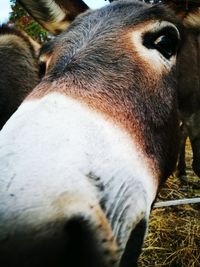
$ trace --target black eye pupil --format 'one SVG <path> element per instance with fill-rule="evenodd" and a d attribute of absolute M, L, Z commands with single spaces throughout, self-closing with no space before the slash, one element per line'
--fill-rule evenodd
<path fill-rule="evenodd" d="M 173 27 L 167 26 L 169 27 L 166 27 L 157 32 L 147 32 L 143 37 L 143 44 L 146 48 L 151 49 L 157 50 L 160 54 L 168 60 L 174 55 L 176 54 L 180 41 L 179 34 L 177 30 Z"/>
<path fill-rule="evenodd" d="M 159 37 L 155 40 L 154 44 L 156 49 L 168 59 L 170 59 L 171 56 L 175 54 L 176 50 L 176 45 L 173 41 L 172 39 L 165 35 L 163 35 Z"/>

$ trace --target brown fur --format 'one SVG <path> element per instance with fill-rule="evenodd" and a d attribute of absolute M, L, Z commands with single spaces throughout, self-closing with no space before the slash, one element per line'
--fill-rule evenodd
<path fill-rule="evenodd" d="M 29 92 L 38 84 L 39 80 L 38 60 L 36 55 L 39 51 L 36 51 L 29 38 L 24 34 L 20 31 L 4 25 L 0 27 L 0 81 L 0 129 L 1 129 L 10 116 L 13 114 L 18 107 Z"/>
<path fill-rule="evenodd" d="M 178 96 L 180 119 L 182 124 L 181 129 L 182 134 L 177 174 L 180 176 L 186 176 L 185 153 L 185 146 L 186 138 L 189 137 L 192 146 L 193 154 L 193 169 L 200 178 L 200 107 L 200 0 L 192 1 L 180 1 L 176 0 L 172 1 L 165 0 L 164 3 L 173 10 L 174 10 L 177 16 L 181 18 L 182 23 L 186 26 L 185 31 L 185 41 L 180 54 L 179 54 L 177 62 L 178 78 Z"/>
<path fill-rule="evenodd" d="M 83 12 L 87 10 L 88 7 L 87 6 L 83 1 L 79 0 L 74 1 L 64 0 L 55 0 L 56 3 L 63 8 L 63 9 L 68 11 L 68 16 L 65 18 L 69 20 L 69 21 L 73 21 L 76 17 L 78 15 Z"/>
<path fill-rule="evenodd" d="M 197 30 L 200 26 L 200 2 L 199 0 L 195 1 L 189 0 L 163 0 L 163 1 L 168 7 L 174 11 L 177 16 L 181 19 L 184 25 L 185 26 L 189 28 L 197 28 Z"/>
<path fill-rule="evenodd" d="M 178 94 L 179 104 L 180 118 L 183 124 L 182 126 L 183 132 L 181 146 L 180 158 L 178 166 L 178 175 L 182 176 L 186 175 L 185 156 L 185 145 L 186 137 L 189 137 L 192 146 L 193 154 L 193 169 L 200 178 L 200 112 L 200 31 L 195 31 L 192 29 L 187 29 L 186 34 L 187 38 L 184 46 L 183 47 L 182 52 L 179 56 L 178 61 Z"/>

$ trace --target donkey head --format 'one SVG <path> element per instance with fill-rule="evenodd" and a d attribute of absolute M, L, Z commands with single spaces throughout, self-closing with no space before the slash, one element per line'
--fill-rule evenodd
<path fill-rule="evenodd" d="M 115 2 L 101 9 L 83 13 L 59 36 L 42 48 L 41 57 L 46 63 L 46 74 L 42 81 L 27 98 L 3 129 L 0 135 L 0 256 L 0 265 L 5 266 L 67 266 L 80 267 L 135 266 L 142 244 L 151 207 L 160 185 L 172 171 L 176 163 L 177 151 L 177 134 L 178 130 L 177 113 L 176 85 L 174 67 L 176 63 L 176 55 L 180 40 L 181 30 L 173 15 L 160 6 L 150 7 L 142 3 L 127 0 Z"/>

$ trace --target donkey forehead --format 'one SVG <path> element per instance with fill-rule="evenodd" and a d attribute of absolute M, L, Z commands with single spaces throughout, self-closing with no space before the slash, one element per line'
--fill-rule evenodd
<path fill-rule="evenodd" d="M 89 30 L 97 25 L 100 25 L 102 30 L 110 29 L 125 26 L 133 26 L 138 24 L 142 22 L 154 20 L 168 20 L 176 24 L 178 19 L 175 19 L 171 12 L 166 8 L 162 6 L 150 6 L 145 4 L 138 1 L 130 0 L 119 0 L 115 2 L 100 9 L 96 10 L 90 10 L 84 13 L 77 18 L 75 23 L 71 25 L 80 25 L 81 23 L 81 28 L 85 26 Z"/>
<path fill-rule="evenodd" d="M 177 35 L 179 35 L 177 28 L 179 25 L 173 15 L 161 6 L 154 6 L 150 7 L 145 4 L 138 1 L 128 1 L 117 1 L 103 8 L 96 10 L 89 10 L 78 17 L 69 27 L 69 28 L 51 42 L 45 45 L 44 46 L 41 51 L 41 61 L 46 61 L 47 72 L 53 74 L 52 77 L 57 78 L 65 71 L 65 66 L 69 67 L 68 63 L 77 61 L 82 65 L 84 61 L 88 64 L 95 62 L 96 66 L 99 64 L 102 66 L 106 64 L 113 64 L 117 57 L 120 61 L 125 60 L 126 62 L 123 61 L 123 67 L 128 66 L 128 61 L 129 53 L 135 51 L 140 53 L 141 57 L 137 59 L 137 66 L 141 65 L 146 51 L 141 51 L 142 36 L 146 33 L 151 32 L 158 32 L 163 28 L 168 26 L 176 28 Z M 132 38 L 130 34 L 137 32 L 137 37 Z M 163 67 L 158 63 L 154 62 L 159 67 Z M 129 63 L 132 64 L 132 59 Z"/>
<path fill-rule="evenodd" d="M 54 40 L 51 44 L 44 47 L 41 54 L 48 52 L 52 53 L 53 52 L 58 55 L 62 54 L 62 51 L 67 50 L 71 48 L 76 49 L 81 45 L 81 41 L 85 41 L 85 42 L 97 39 L 99 44 L 103 42 L 109 43 L 113 45 L 112 40 L 114 39 L 97 38 L 104 35 L 109 35 L 116 39 L 120 40 L 120 37 L 127 33 L 127 31 L 133 31 L 139 28 L 143 31 L 150 29 L 145 27 L 150 24 L 155 24 L 155 22 L 167 21 L 177 26 L 178 26 L 177 20 L 174 17 L 169 10 L 160 6 L 154 6 L 150 7 L 138 1 L 125 0 L 121 0 L 113 3 L 100 9 L 96 10 L 90 10 L 77 17 L 75 21 L 70 25 L 68 29 L 64 31 L 61 35 L 54 39 Z"/>

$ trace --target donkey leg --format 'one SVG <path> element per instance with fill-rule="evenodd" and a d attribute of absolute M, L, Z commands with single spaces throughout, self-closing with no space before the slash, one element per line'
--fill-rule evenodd
<path fill-rule="evenodd" d="M 182 177 L 186 176 L 186 171 L 185 154 L 185 149 L 186 141 L 188 134 L 186 126 L 183 123 L 180 127 L 181 136 L 180 141 L 179 155 L 178 160 L 177 171 L 176 173 L 178 177 Z"/>
<path fill-rule="evenodd" d="M 196 175 L 198 175 L 200 178 L 200 111 L 193 113 L 191 117 L 188 131 L 191 144 L 192 147 L 193 157 L 192 167 Z"/>
<path fill-rule="evenodd" d="M 193 154 L 193 158 L 192 167 L 196 175 L 200 177 L 200 135 L 199 138 L 195 138 L 195 139 L 191 141 L 192 148 Z"/>

